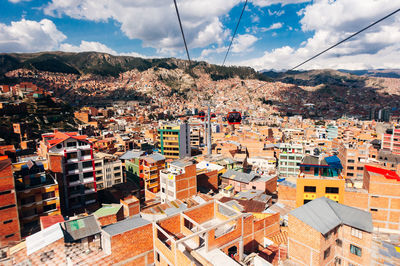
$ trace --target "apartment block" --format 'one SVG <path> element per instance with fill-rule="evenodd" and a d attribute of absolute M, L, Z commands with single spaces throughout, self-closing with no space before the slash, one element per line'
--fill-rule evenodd
<path fill-rule="evenodd" d="M 114 156 L 104 153 L 95 153 L 94 156 L 95 173 L 97 190 L 100 190 L 111 187 L 116 184 L 120 184 L 125 182 L 123 174 L 123 168 L 121 160 Z"/>
<path fill-rule="evenodd" d="M 60 132 L 56 131 L 53 133 L 43 134 L 38 151 L 40 155 L 48 160 L 49 167 L 49 171 L 55 176 L 60 188 L 61 207 L 64 214 L 68 213 L 71 214 L 84 212 L 87 209 L 97 208 L 97 192 L 94 160 L 92 144 L 88 141 L 87 136 L 79 134 L 75 132 Z"/>
<path fill-rule="evenodd" d="M 340 142 L 338 149 L 338 156 L 342 164 L 343 168 L 342 174 L 344 178 L 362 179 L 364 171 L 365 164 L 369 163 L 369 157 L 370 149 L 372 149 L 371 145 L 367 143 L 359 144 L 354 142 L 348 143 Z"/>
<path fill-rule="evenodd" d="M 13 164 L 14 171 L 15 185 L 17 193 L 17 201 L 22 238 L 40 230 L 40 216 L 51 216 L 61 214 L 59 191 L 58 183 L 50 173 L 46 173 L 42 162 L 30 160 L 26 163 Z"/>
<path fill-rule="evenodd" d="M 177 159 L 186 157 L 191 155 L 190 136 L 190 124 L 185 123 L 178 125 L 168 125 L 161 127 L 158 131 L 158 135 L 157 139 L 159 152 L 163 155 L 168 159 Z"/>
<path fill-rule="evenodd" d="M 16 204 L 16 193 L 11 160 L 6 156 L 1 156 L 0 159 L 0 248 L 10 245 L 14 244 L 21 239 L 17 205 Z"/>
<path fill-rule="evenodd" d="M 167 201 L 172 201 L 176 199 L 183 199 L 191 197 L 197 193 L 196 165 L 192 162 L 188 160 L 177 160 L 169 163 L 168 168 L 160 171 L 160 187 L 161 195 L 160 193 L 161 200 L 164 204 Z"/>
<path fill-rule="evenodd" d="M 279 156 L 279 168 L 278 166 L 279 173 L 279 177 L 284 178 L 284 177 L 297 176 L 299 172 L 300 167 L 299 166 L 303 157 L 304 150 L 302 144 L 297 144 L 285 143 L 280 145 Z"/>
<path fill-rule="evenodd" d="M 395 128 L 391 129 L 388 129 L 385 134 L 382 135 L 381 148 L 381 149 L 386 150 L 388 150 L 395 154 L 400 154 L 400 129 L 396 129 Z"/>
<path fill-rule="evenodd" d="M 370 213 L 362 210 L 337 203 L 327 198 L 323 197 L 314 200 L 290 212 L 288 216 L 288 226 L 289 230 L 288 247 L 288 256 L 289 260 L 299 265 L 369 265 L 371 260 L 372 230 L 373 232 L 372 218 Z"/>

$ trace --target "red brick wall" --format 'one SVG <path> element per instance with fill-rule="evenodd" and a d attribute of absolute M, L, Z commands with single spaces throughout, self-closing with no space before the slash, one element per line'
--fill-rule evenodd
<path fill-rule="evenodd" d="M 153 237 L 152 224 L 149 224 L 118 235 L 113 236 L 111 239 L 111 251 L 112 263 L 116 263 L 127 260 L 130 258 L 138 256 L 136 260 L 132 261 L 128 261 L 130 265 L 144 265 L 145 258 L 144 256 L 147 256 L 147 263 L 149 264 L 153 263 L 153 256 L 145 253 L 151 252 L 153 249 Z M 139 256 L 142 254 L 143 256 Z"/>
<path fill-rule="evenodd" d="M 0 207 L 12 205 L 14 206 L 1 210 L 0 211 L 0 247 L 9 245 L 16 241 L 20 241 L 20 228 L 19 224 L 17 208 L 16 203 L 16 198 L 14 184 L 14 177 L 13 177 L 11 161 L 7 158 L 7 164 L 0 172 L 0 192 L 10 192 L 6 194 L 0 195 Z M 6 221 L 11 221 L 7 223 L 3 223 Z"/>
<path fill-rule="evenodd" d="M 278 187 L 278 195 L 279 201 L 290 207 L 295 208 L 296 208 L 296 187 L 292 188 L 293 187 L 285 186 L 280 184 Z"/>
<path fill-rule="evenodd" d="M 161 228 L 169 234 L 176 234 L 180 232 L 181 228 L 181 222 L 180 215 L 177 215 L 173 216 L 164 220 L 159 221 L 158 224 Z"/>
<path fill-rule="evenodd" d="M 104 226 L 118 222 L 117 221 L 117 217 L 114 213 L 113 215 L 105 216 L 97 218 L 101 226 Z"/>
<path fill-rule="evenodd" d="M 194 210 L 185 211 L 185 213 L 188 217 L 192 219 L 198 223 L 201 224 L 205 222 L 214 218 L 214 202 L 209 202 L 209 203 L 203 206 L 193 209 Z"/>
<path fill-rule="evenodd" d="M 32 265 L 66 265 L 66 258 L 64 250 L 65 250 L 64 242 L 64 238 L 61 238 L 55 242 L 35 252 L 28 256 L 29 260 L 31 261 Z M 44 262 L 41 261 L 41 255 L 46 252 L 50 252 L 52 251 L 54 252 L 54 256 L 52 260 L 48 260 Z M 22 250 L 26 252 L 26 251 L 26 248 Z"/>
<path fill-rule="evenodd" d="M 277 191 L 277 177 L 275 177 L 270 180 L 266 182 L 266 185 L 265 190 L 267 193 L 271 193 L 271 194 Z"/>
<path fill-rule="evenodd" d="M 197 176 L 197 187 L 201 186 L 204 187 L 205 187 L 214 191 L 217 191 L 218 189 L 218 171 L 216 170 L 213 171 L 201 174 Z"/>

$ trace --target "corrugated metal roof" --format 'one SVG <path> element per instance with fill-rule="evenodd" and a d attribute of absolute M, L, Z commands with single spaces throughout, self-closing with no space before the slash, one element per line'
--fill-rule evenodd
<path fill-rule="evenodd" d="M 128 151 L 123 154 L 120 158 L 121 159 L 126 160 L 135 159 L 133 158 L 138 158 L 144 154 L 144 152 L 142 151 L 136 151 L 130 150 L 132 151 Z"/>
<path fill-rule="evenodd" d="M 240 172 L 233 170 L 230 169 L 221 176 L 224 178 L 228 178 L 241 182 L 245 183 L 249 183 L 257 176 L 253 173 L 251 173 L 249 174 Z"/>
<path fill-rule="evenodd" d="M 126 219 L 116 223 L 103 227 L 102 231 L 103 230 L 111 236 L 113 236 L 129 231 L 133 230 L 133 229 L 141 227 L 151 223 L 151 222 L 140 217 L 140 215 L 136 215 L 134 216 Z"/>
<path fill-rule="evenodd" d="M 27 255 L 29 255 L 43 248 L 64 237 L 64 235 L 59 222 L 34 234 L 26 238 Z"/>
<path fill-rule="evenodd" d="M 82 218 L 77 219 L 64 222 L 64 226 L 65 240 L 68 242 L 76 241 L 77 240 L 90 236 L 100 233 L 100 227 L 95 218 L 93 215 L 89 215 L 91 216 L 86 216 Z"/>
<path fill-rule="evenodd" d="M 339 225 L 344 224 L 368 232 L 372 232 L 373 228 L 372 221 L 372 217 L 370 213 L 362 210 L 337 203 L 325 197 L 321 197 L 310 202 L 290 212 L 290 214 L 294 216 L 318 231 L 324 235 Z"/>

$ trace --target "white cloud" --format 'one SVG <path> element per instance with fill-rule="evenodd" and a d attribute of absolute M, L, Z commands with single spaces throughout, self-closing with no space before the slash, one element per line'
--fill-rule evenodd
<path fill-rule="evenodd" d="M 312 0 L 252 0 L 251 2 L 256 6 L 264 7 L 269 6 L 276 4 L 281 4 L 282 6 L 290 4 L 297 4 L 302 3 L 309 2 Z"/>
<path fill-rule="evenodd" d="M 114 20 L 118 22 L 123 33 L 130 39 L 138 39 L 142 40 L 143 46 L 156 48 L 160 52 L 166 53 L 183 50 L 183 43 L 176 15 L 175 8 L 172 1 L 158 0 L 137 0 L 133 1 L 125 0 L 52 0 L 44 10 L 45 14 L 55 16 L 59 16 L 66 15 L 78 19 L 85 19 L 93 21 L 103 21 Z M 227 14 L 234 6 L 240 3 L 240 0 L 179 0 L 178 4 L 183 26 L 189 49 L 204 47 L 211 44 L 219 44 L 226 39 L 227 35 L 226 30 L 220 20 L 220 16 Z"/>
<path fill-rule="evenodd" d="M 251 15 L 251 19 L 252 23 L 256 23 L 260 21 L 260 17 L 256 15 Z"/>
<path fill-rule="evenodd" d="M 55 24 L 51 21 L 47 19 L 44 19 L 39 22 L 35 21 L 23 19 L 19 21 L 13 21 L 10 25 L 2 24 L 0 22 L 0 51 L 5 52 L 28 52 L 45 51 L 57 49 L 60 43 L 66 39 L 65 35 L 57 29 Z"/>
<path fill-rule="evenodd" d="M 390 0 L 338 0 L 334 1 L 316 1 L 305 7 L 302 12 L 303 16 L 300 21 L 302 31 L 312 32 L 313 36 L 302 43 L 297 49 L 287 46 L 264 52 L 264 56 L 248 60 L 239 63 L 252 66 L 258 69 L 289 69 L 334 44 L 398 8 L 398 4 Z M 398 26 L 400 22 L 400 16 L 393 16 L 346 42 L 334 48 L 325 54 L 305 64 L 301 68 L 305 69 L 320 68 L 342 68 L 355 69 L 400 67 L 400 30 Z"/>
<path fill-rule="evenodd" d="M 259 39 L 255 36 L 250 34 L 245 34 L 241 35 L 239 34 L 234 40 L 233 42 L 231 51 L 234 53 L 239 53 L 247 50 L 247 51 L 251 50 L 251 46 Z"/>
<path fill-rule="evenodd" d="M 63 44 L 60 45 L 60 50 L 68 52 L 86 52 L 91 51 L 107 53 L 115 55 L 117 55 L 117 52 L 103 44 L 99 42 L 95 42 L 81 41 L 81 43 L 79 46 L 75 46 L 67 43 Z"/>
<path fill-rule="evenodd" d="M 268 13 L 270 16 L 277 15 L 275 16 L 280 16 L 286 13 L 285 12 L 284 10 L 275 11 L 272 11 L 269 9 L 268 8 Z"/>
<path fill-rule="evenodd" d="M 282 28 L 283 25 L 284 24 L 279 22 L 277 23 L 272 24 L 270 27 L 264 28 L 266 27 L 260 28 L 262 32 L 264 32 L 277 29 Z"/>

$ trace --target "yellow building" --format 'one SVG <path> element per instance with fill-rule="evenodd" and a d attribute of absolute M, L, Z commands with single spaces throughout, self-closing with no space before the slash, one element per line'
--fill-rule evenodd
<path fill-rule="evenodd" d="M 190 126 L 185 123 L 180 125 L 168 125 L 161 127 L 158 131 L 157 139 L 159 152 L 167 158 L 165 159 L 174 159 L 174 160 L 185 157 L 191 155 L 190 138 Z"/>
<path fill-rule="evenodd" d="M 344 204 L 345 179 L 338 179 L 306 178 L 297 178 L 296 195 L 296 206 L 299 207 L 308 202 L 317 198 L 326 197 L 339 203 Z"/>

